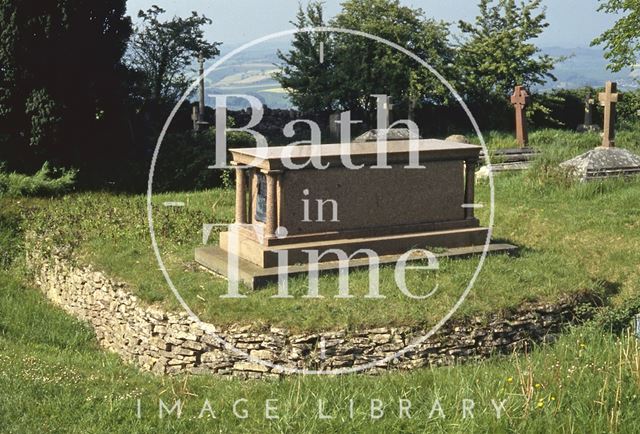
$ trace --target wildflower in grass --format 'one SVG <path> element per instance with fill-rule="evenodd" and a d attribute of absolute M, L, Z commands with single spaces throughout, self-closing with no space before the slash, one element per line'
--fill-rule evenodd
<path fill-rule="evenodd" d="M 536 383 L 535 386 L 536 389 L 540 389 L 542 386 L 540 383 Z"/>
<path fill-rule="evenodd" d="M 544 399 L 543 401 L 542 399 L 538 401 L 536 407 L 539 408 L 543 408 L 545 404 L 544 403 Z"/>
<path fill-rule="evenodd" d="M 506 381 L 507 381 L 507 383 L 511 384 L 513 381 L 513 377 L 508 377 Z"/>

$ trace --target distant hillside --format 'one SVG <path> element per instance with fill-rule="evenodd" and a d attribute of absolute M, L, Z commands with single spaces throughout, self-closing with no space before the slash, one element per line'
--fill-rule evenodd
<path fill-rule="evenodd" d="M 285 50 L 290 46 L 285 40 L 278 42 L 265 43 L 248 49 L 237 54 L 207 76 L 206 82 L 207 94 L 245 94 L 255 96 L 270 108 L 288 109 L 292 107 L 286 93 L 272 77 L 272 74 L 278 70 L 276 65 L 280 62 L 276 54 L 278 49 Z M 230 108 L 235 109 L 244 108 L 248 105 L 243 99 L 229 101 Z M 221 56 L 231 52 L 236 46 L 224 46 Z M 214 102 L 212 98 L 207 97 L 207 105 L 213 106 Z M 213 62 L 209 62 L 206 66 L 210 66 Z"/>
<path fill-rule="evenodd" d="M 574 88 L 586 86 L 592 86 L 596 87 L 603 86 L 606 81 L 616 81 L 621 89 L 629 89 L 638 88 L 639 84 L 633 78 L 639 72 L 626 69 L 614 74 L 606 69 L 607 62 L 603 55 L 603 51 L 599 49 L 579 47 L 575 48 L 545 47 L 543 52 L 552 56 L 557 57 L 566 56 L 570 58 L 558 64 L 553 72 L 559 81 L 553 82 L 549 82 L 541 88 L 544 90 L 559 88 Z"/>
<path fill-rule="evenodd" d="M 280 62 L 276 55 L 278 49 L 285 50 L 289 48 L 288 41 L 279 41 L 258 45 L 240 53 L 229 60 L 210 74 L 206 79 L 207 95 L 216 93 L 225 94 L 248 94 L 259 98 L 263 103 L 272 108 L 288 109 L 292 107 L 286 93 L 272 77 Z M 600 49 L 580 47 L 575 48 L 545 47 L 542 52 L 555 57 L 565 56 L 569 58 L 558 64 L 553 72 L 558 81 L 551 81 L 535 90 L 547 90 L 561 88 L 576 88 L 586 86 L 600 87 L 608 80 L 617 81 L 620 89 L 632 89 L 640 87 L 639 83 L 634 80 L 634 75 L 640 79 L 640 71 L 624 70 L 618 73 L 612 73 L 606 69 L 607 62 Z M 246 102 L 242 100 L 230 101 L 231 109 L 246 108 Z M 236 46 L 225 46 L 222 55 L 231 51 Z M 207 96 L 207 105 L 214 106 L 214 101 Z"/>

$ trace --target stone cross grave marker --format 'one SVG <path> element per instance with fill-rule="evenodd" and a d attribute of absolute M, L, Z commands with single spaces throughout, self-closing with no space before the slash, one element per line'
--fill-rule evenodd
<path fill-rule="evenodd" d="M 201 54 L 198 59 L 200 80 L 199 81 L 199 123 L 204 123 L 205 119 L 204 120 L 205 108 L 205 97 L 204 74 L 204 59 Z"/>
<path fill-rule="evenodd" d="M 199 72 L 199 96 L 198 107 L 194 106 L 192 110 L 192 114 L 193 128 L 194 131 L 199 131 L 201 127 L 205 128 L 208 126 L 208 122 L 205 119 L 205 93 L 204 70 L 204 59 L 201 54 L 198 56 Z"/>
<path fill-rule="evenodd" d="M 607 82 L 605 88 L 605 92 L 599 93 L 599 102 L 604 108 L 603 134 L 602 147 L 607 148 L 615 147 L 615 128 L 616 108 L 616 104 L 622 99 L 622 95 L 617 93 L 617 84 L 614 82 Z"/>
<path fill-rule="evenodd" d="M 516 86 L 513 94 L 511 97 L 511 103 L 514 107 L 515 111 L 516 127 L 516 136 L 518 144 L 520 148 L 526 147 L 528 143 L 528 136 L 525 115 L 525 109 L 530 102 L 530 98 L 523 86 Z"/>
<path fill-rule="evenodd" d="M 199 119 L 199 115 L 198 108 L 194 105 L 192 108 L 192 112 L 191 119 L 193 123 L 193 129 L 194 131 L 198 131 L 199 129 L 198 121 Z"/>
<path fill-rule="evenodd" d="M 382 94 L 378 95 L 372 95 L 377 98 L 377 123 L 376 128 L 381 129 L 389 129 L 391 122 L 391 111 L 395 105 L 391 103 L 392 97 Z"/>
<path fill-rule="evenodd" d="M 587 127 L 593 125 L 593 116 L 595 101 L 591 96 L 592 95 L 588 95 L 585 100 L 584 126 Z"/>

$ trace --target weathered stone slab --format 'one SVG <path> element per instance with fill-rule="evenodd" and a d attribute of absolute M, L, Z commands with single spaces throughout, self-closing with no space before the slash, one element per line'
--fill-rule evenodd
<path fill-rule="evenodd" d="M 530 168 L 532 161 L 540 154 L 536 149 L 528 147 L 524 147 L 522 148 L 506 148 L 493 150 L 490 154 L 491 164 L 490 170 L 494 173 L 509 171 L 518 171 Z M 487 158 L 482 151 L 480 155 L 481 160 L 485 162 L 485 166 L 479 170 L 479 176 L 482 177 L 488 175 L 489 166 L 487 164 Z"/>
<path fill-rule="evenodd" d="M 608 148 L 600 147 L 591 150 L 574 158 L 561 163 L 560 167 L 564 168 L 582 181 L 586 181 L 611 177 L 630 176 L 640 174 L 640 156 L 636 155 L 625 149 L 612 147 Z"/>
<path fill-rule="evenodd" d="M 354 141 L 356 143 L 369 142 L 374 142 L 378 140 L 378 137 L 383 137 L 386 132 L 386 140 L 392 141 L 395 140 L 410 140 L 410 130 L 406 128 L 392 128 L 390 129 L 374 129 L 370 130 L 355 138 Z"/>

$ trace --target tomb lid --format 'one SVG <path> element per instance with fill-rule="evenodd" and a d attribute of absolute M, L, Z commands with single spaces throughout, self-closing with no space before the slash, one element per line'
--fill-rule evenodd
<path fill-rule="evenodd" d="M 352 165 L 375 165 L 378 158 L 378 143 L 374 142 L 348 143 L 348 151 L 344 152 L 341 144 L 308 145 L 243 148 L 230 149 L 235 164 L 249 165 L 266 170 L 279 170 L 286 169 L 285 161 L 289 159 L 296 165 L 308 163 L 311 157 L 320 158 L 322 164 L 329 163 L 330 167 L 344 167 L 341 157 L 349 154 Z M 453 142 L 435 139 L 422 139 L 416 141 L 420 162 L 444 160 L 477 160 L 481 149 L 481 146 Z M 410 140 L 395 140 L 387 142 L 387 164 L 410 164 Z M 307 164 L 305 168 L 313 169 L 313 164 Z"/>

